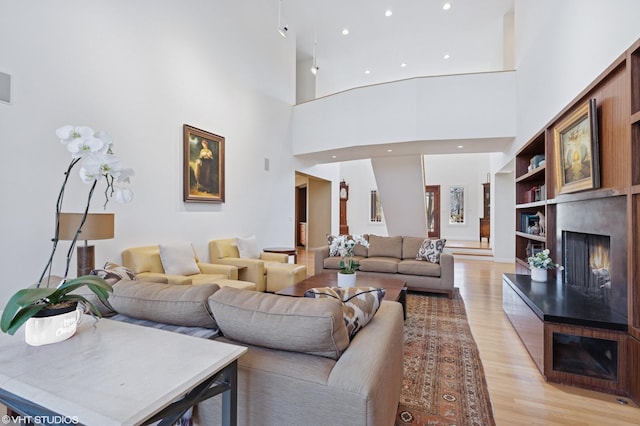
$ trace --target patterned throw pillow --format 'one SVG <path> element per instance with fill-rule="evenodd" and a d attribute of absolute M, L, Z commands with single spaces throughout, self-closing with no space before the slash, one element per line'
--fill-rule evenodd
<path fill-rule="evenodd" d="M 435 240 L 425 239 L 422 244 L 420 248 L 416 257 L 416 260 L 425 260 L 434 263 L 440 263 L 440 257 L 445 247 L 446 239 L 439 239 Z"/>
<path fill-rule="evenodd" d="M 379 308 L 382 300 L 385 294 L 385 289 L 381 288 L 367 287 L 353 287 L 349 288 L 333 287 L 326 287 L 322 288 L 313 288 L 305 292 L 305 297 L 316 298 L 334 298 L 342 302 L 343 308 L 343 316 L 350 340 L 371 320 Z"/>
<path fill-rule="evenodd" d="M 91 271 L 91 275 L 96 275 L 106 280 L 109 284 L 113 285 L 114 284 L 122 279 L 129 280 L 136 280 L 136 276 L 134 272 L 130 269 L 115 263 L 110 262 L 106 262 L 103 269 L 95 269 Z"/>

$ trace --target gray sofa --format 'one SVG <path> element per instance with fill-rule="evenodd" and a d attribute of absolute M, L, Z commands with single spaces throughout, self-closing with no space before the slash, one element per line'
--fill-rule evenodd
<path fill-rule="evenodd" d="M 454 256 L 445 252 L 440 255 L 439 263 L 435 263 L 424 260 L 415 260 L 425 237 L 395 236 L 386 237 L 373 235 L 367 235 L 369 246 L 356 245 L 354 258 L 360 265 L 357 274 L 361 276 L 395 277 L 405 280 L 408 289 L 415 291 L 445 293 L 450 299 L 453 295 L 454 283 Z M 338 271 L 341 258 L 337 256 L 330 256 L 329 245 L 314 249 L 314 270 L 316 274 L 323 272 Z"/>
<path fill-rule="evenodd" d="M 400 303 L 383 300 L 372 320 L 350 340 L 344 320 L 342 303 L 335 299 L 297 298 L 225 287 L 221 289 L 215 284 L 180 285 L 121 280 L 114 284 L 114 292 L 107 302 L 110 308 L 122 315 L 165 324 L 208 330 L 218 328 L 225 335 L 216 339 L 248 347 L 248 352 L 239 359 L 238 378 L 238 425 L 281 425 L 298 424 L 321 425 L 394 425 L 403 377 L 403 313 Z M 213 398 L 199 404 L 193 412 L 194 425 L 219 425 L 221 417 L 220 398 Z"/>

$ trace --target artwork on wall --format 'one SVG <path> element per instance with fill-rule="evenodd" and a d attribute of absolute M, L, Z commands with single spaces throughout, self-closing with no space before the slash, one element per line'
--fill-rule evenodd
<path fill-rule="evenodd" d="M 370 222 L 375 223 L 382 223 L 382 208 L 381 204 L 380 197 L 377 190 L 371 190 L 370 194 Z"/>
<path fill-rule="evenodd" d="M 554 137 L 556 158 L 557 192 L 559 194 L 575 192 L 600 187 L 600 175 L 599 152 L 598 127 L 596 100 L 592 99 L 583 104 L 573 113 L 558 124 L 554 129 Z"/>
<path fill-rule="evenodd" d="M 184 202 L 204 202 L 221 203 L 225 201 L 225 195 L 224 166 L 225 162 L 224 151 L 225 138 L 185 124 L 183 125 L 184 165 L 183 179 L 184 185 Z"/>
<path fill-rule="evenodd" d="M 449 191 L 450 198 L 449 217 L 449 224 L 465 224 L 464 205 L 464 186 L 450 186 Z"/>

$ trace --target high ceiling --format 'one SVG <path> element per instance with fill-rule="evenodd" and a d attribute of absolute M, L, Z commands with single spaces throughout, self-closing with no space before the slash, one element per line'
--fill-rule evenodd
<path fill-rule="evenodd" d="M 513 9 L 513 0 L 281 0 L 281 23 L 289 28 L 288 34 L 296 35 L 298 62 L 309 62 L 313 56 L 314 40 L 316 40 L 316 62 L 319 68 L 315 95 L 321 96 L 355 87 L 413 77 L 504 70 L 503 48 L 512 39 L 511 31 L 504 24 L 504 19 Z M 447 11 L 442 8 L 447 1 L 451 6 Z M 348 29 L 348 35 L 343 35 L 343 29 Z M 392 16 L 384 15 L 389 10 Z"/>

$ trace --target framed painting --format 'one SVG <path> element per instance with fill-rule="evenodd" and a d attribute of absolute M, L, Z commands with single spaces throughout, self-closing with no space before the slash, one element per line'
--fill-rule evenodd
<path fill-rule="evenodd" d="M 465 202 L 464 195 L 465 190 L 464 186 L 461 185 L 449 186 L 449 224 L 465 224 Z"/>
<path fill-rule="evenodd" d="M 221 203 L 225 201 L 225 179 L 224 167 L 225 161 L 224 152 L 225 138 L 185 124 L 183 126 L 184 162 L 183 183 L 184 181 L 183 198 L 185 202 L 200 202 Z"/>
<path fill-rule="evenodd" d="M 554 137 L 556 160 L 557 193 L 561 194 L 575 192 L 600 187 L 600 173 L 598 127 L 596 100 L 592 99 L 583 104 L 574 112 L 558 124 L 554 129 Z"/>

